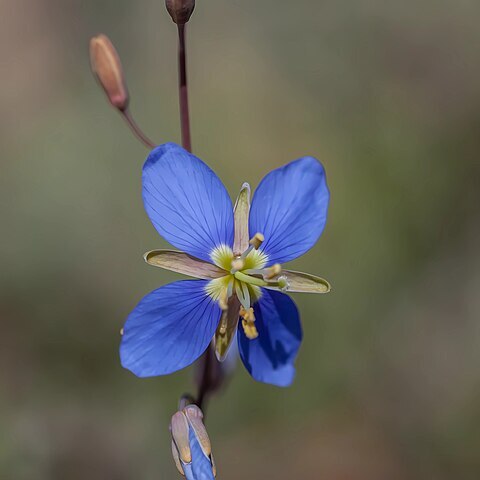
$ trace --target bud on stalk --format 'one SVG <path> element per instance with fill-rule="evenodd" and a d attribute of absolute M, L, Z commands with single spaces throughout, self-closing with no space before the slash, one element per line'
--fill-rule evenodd
<path fill-rule="evenodd" d="M 116 50 L 112 43 L 106 35 L 101 34 L 90 39 L 90 50 L 91 68 L 101 86 L 104 90 L 111 104 L 116 108 L 123 112 L 127 109 L 129 101 L 129 96 L 120 59 Z"/>
<path fill-rule="evenodd" d="M 203 413 L 198 406 L 192 404 L 186 406 L 181 410 L 176 412 L 172 417 L 170 425 L 170 430 L 172 438 L 171 448 L 173 457 L 178 471 L 189 479 L 208 479 L 213 480 L 216 475 L 216 467 L 212 452 L 210 440 L 203 421 Z"/>
<path fill-rule="evenodd" d="M 179 25 L 183 25 L 188 22 L 194 10 L 195 6 L 195 0 L 165 0 L 167 10 L 170 15 L 175 23 Z"/>

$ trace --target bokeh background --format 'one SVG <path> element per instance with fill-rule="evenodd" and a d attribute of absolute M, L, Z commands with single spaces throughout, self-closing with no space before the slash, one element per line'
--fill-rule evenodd
<path fill-rule="evenodd" d="M 369 480 L 480 479 L 480 217 L 480 120 L 479 3 L 473 0 L 342 1 L 200 0 L 188 29 L 191 108 L 194 151 L 213 167 L 234 197 L 244 180 L 255 186 L 266 172 L 304 154 L 319 156 L 326 168 L 332 193 L 329 221 L 319 244 L 293 266 L 328 277 L 335 289 L 326 297 L 296 296 L 306 332 L 294 385 L 286 391 L 253 382 L 240 365 L 224 394 L 210 401 L 208 424 L 221 478 Z M 108 33 L 120 52 L 132 97 L 132 112 L 147 133 L 157 141 L 179 141 L 176 81 L 176 31 L 160 0 L 0 0 L 0 144 L 0 262 L 0 478 L 18 480 L 177 479 L 170 453 L 168 423 L 180 394 L 191 389 L 191 369 L 166 378 L 139 380 L 118 365 L 119 331 L 128 313 L 145 293 L 179 277 L 147 266 L 142 259 L 144 251 L 166 246 L 147 219 L 142 207 L 140 176 L 146 149 L 133 138 L 97 87 L 89 71 L 88 38 L 100 32 Z"/>

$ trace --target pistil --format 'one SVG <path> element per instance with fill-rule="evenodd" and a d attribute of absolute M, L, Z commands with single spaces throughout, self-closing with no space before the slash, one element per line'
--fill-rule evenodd
<path fill-rule="evenodd" d="M 245 266 L 245 262 L 243 258 L 239 257 L 234 259 L 231 264 L 232 267 L 230 272 L 233 274 L 234 274 L 238 271 L 243 270 L 243 269 Z"/>

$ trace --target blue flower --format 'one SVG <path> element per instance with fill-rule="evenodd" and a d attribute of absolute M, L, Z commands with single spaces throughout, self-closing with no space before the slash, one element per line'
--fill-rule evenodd
<path fill-rule="evenodd" d="M 237 336 L 240 355 L 245 367 L 255 380 L 280 386 L 290 386 L 295 374 L 294 363 L 302 338 L 302 331 L 297 308 L 286 292 L 328 293 L 330 284 L 317 276 L 283 269 L 282 264 L 301 256 L 316 243 L 326 224 L 329 195 L 324 169 L 316 158 L 303 157 L 271 172 L 261 181 L 250 204 L 250 186 L 244 183 L 234 207 L 222 182 L 204 162 L 177 145 L 169 143 L 155 148 L 148 157 L 143 168 L 143 198 L 146 211 L 157 231 L 171 244 L 182 251 L 156 250 L 145 254 L 146 263 L 196 278 L 172 283 L 155 290 L 143 298 L 128 318 L 124 327 L 120 351 L 122 365 L 140 377 L 169 374 L 190 365 L 202 354 L 213 340 L 217 357 L 220 361 L 224 359 L 232 342 Z"/>

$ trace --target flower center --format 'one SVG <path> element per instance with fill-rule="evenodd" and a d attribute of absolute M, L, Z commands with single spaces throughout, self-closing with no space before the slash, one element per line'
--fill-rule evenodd
<path fill-rule="evenodd" d="M 281 268 L 280 264 L 265 268 L 268 258 L 259 248 L 264 240 L 263 234 L 258 233 L 249 241 L 249 247 L 239 256 L 234 256 L 232 249 L 225 245 L 215 248 L 211 255 L 212 260 L 216 265 L 225 270 L 226 275 L 211 281 L 207 284 L 206 290 L 213 300 L 217 301 L 223 310 L 228 310 L 229 298 L 233 295 L 237 295 L 241 305 L 238 316 L 242 318 L 242 325 L 246 336 L 250 339 L 256 338 L 258 334 L 255 324 L 255 316 L 252 306 L 262 295 L 261 287 L 277 287 L 283 290 L 287 289 L 288 285 L 285 277 L 281 276 Z"/>

